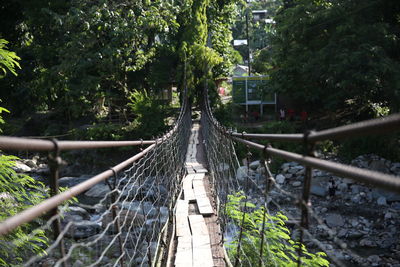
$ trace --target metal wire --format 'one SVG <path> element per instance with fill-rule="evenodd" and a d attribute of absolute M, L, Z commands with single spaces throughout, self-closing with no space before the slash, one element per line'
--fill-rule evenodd
<path fill-rule="evenodd" d="M 352 264 L 359 266 L 365 266 L 367 262 L 363 258 L 350 248 L 348 244 L 336 236 L 335 230 L 328 226 L 324 219 L 320 217 L 311 204 L 310 190 L 312 175 L 312 168 L 320 169 L 358 181 L 371 184 L 377 187 L 388 189 L 395 192 L 399 192 L 400 186 L 398 178 L 393 176 L 331 162 L 313 157 L 313 146 L 315 142 L 328 138 L 335 139 L 343 138 L 347 135 L 353 136 L 387 131 L 399 130 L 400 114 L 383 119 L 370 121 L 331 129 L 315 133 L 286 135 L 234 133 L 221 125 L 213 116 L 209 104 L 206 99 L 202 114 L 202 126 L 205 139 L 207 158 L 212 178 L 215 182 L 216 193 L 220 200 L 219 218 L 225 237 L 225 243 L 233 260 L 237 257 L 236 266 L 248 266 L 257 264 L 261 266 L 284 266 L 280 263 L 271 259 L 270 255 L 272 247 L 270 241 L 264 234 L 268 227 L 276 227 L 270 218 L 266 227 L 264 219 L 275 215 L 279 212 L 283 212 L 297 231 L 300 231 L 300 243 L 294 243 L 299 247 L 297 256 L 288 254 L 300 267 L 304 265 L 303 259 L 307 257 L 298 244 L 306 244 L 312 247 L 311 251 L 320 251 L 325 252 L 332 266 L 346 266 L 342 260 L 337 257 L 336 251 L 351 256 Z M 241 237 L 243 223 L 234 220 L 226 215 L 226 208 L 227 194 L 232 194 L 239 191 L 243 191 L 257 207 L 262 207 L 263 219 L 256 228 L 260 230 L 260 238 L 256 241 L 249 237 Z M 308 178 L 302 192 L 298 189 L 291 193 L 275 183 L 273 176 L 269 170 L 268 163 L 269 158 L 278 156 L 307 166 Z M 264 168 L 265 182 L 261 183 L 248 174 L 249 167 L 240 166 L 234 148 L 234 140 L 255 149 L 265 152 L 261 164 Z M 300 155 L 266 146 L 243 139 L 243 137 L 285 141 L 305 141 L 306 155 Z M 329 235 L 328 239 L 321 239 L 318 235 L 319 230 Z M 251 183 L 250 189 L 246 189 L 247 180 Z M 332 245 L 333 249 L 326 245 L 327 243 Z M 275 194 L 269 194 L 270 189 Z M 254 199 L 250 196 L 260 196 Z M 284 202 L 279 198 L 286 198 Z"/>
<path fill-rule="evenodd" d="M 34 212 L 28 210 L 10 219 L 13 223 L 3 222 L 0 226 L 4 234 L 19 226 L 21 221 L 27 222 L 38 217 L 45 211 L 59 206 L 60 212 L 49 219 L 46 224 L 36 227 L 31 222 L 32 231 L 27 235 L 33 238 L 38 230 L 52 232 L 52 223 L 61 220 L 61 231 L 54 240 L 49 239 L 44 253 L 40 255 L 25 255 L 24 266 L 40 266 L 44 264 L 55 266 L 131 266 L 147 266 L 155 264 L 157 252 L 163 244 L 160 240 L 166 231 L 171 209 L 179 191 L 179 185 L 184 173 L 184 163 L 191 125 L 191 119 L 190 108 L 185 105 L 173 129 L 162 137 L 151 143 L 155 143 L 141 152 L 139 156 L 135 157 L 127 163 L 131 166 L 125 169 L 125 164 L 120 164 L 101 174 L 96 176 L 89 188 L 84 187 L 80 184 L 48 200 L 42 202 L 42 208 L 33 207 Z M 100 198 L 93 198 L 94 203 L 88 204 L 73 203 L 60 205 L 60 202 L 70 199 L 76 195 L 83 196 L 87 189 L 96 190 L 104 191 Z M 61 255 L 57 248 L 63 243 L 65 244 L 65 255 Z M 146 144 L 148 141 L 138 141 L 138 145 Z M 106 180 L 110 186 L 105 185 Z M 13 240 L 18 242 L 23 240 Z"/>

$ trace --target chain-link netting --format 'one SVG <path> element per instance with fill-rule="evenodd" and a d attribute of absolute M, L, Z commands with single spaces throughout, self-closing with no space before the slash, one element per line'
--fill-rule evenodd
<path fill-rule="evenodd" d="M 376 232 L 374 224 L 381 222 L 392 227 L 390 232 L 399 233 L 394 228 L 397 224 L 386 219 L 382 222 L 382 217 L 392 216 L 393 209 L 388 209 L 389 213 L 374 211 L 375 204 L 372 199 L 366 199 L 375 192 L 372 188 L 348 179 L 344 180 L 331 174 L 292 162 L 282 162 L 282 167 L 278 170 L 282 175 L 272 174 L 270 170 L 271 159 L 266 146 L 255 143 L 253 147 L 245 146 L 246 156 L 241 165 L 236 155 L 234 143 L 240 139 L 246 145 L 244 138 L 233 137 L 230 130 L 222 126 L 213 116 L 207 102 L 202 113 L 202 126 L 211 178 L 219 204 L 219 217 L 225 235 L 224 240 L 231 263 L 235 266 L 329 266 L 340 266 L 380 266 L 378 262 L 395 262 L 390 257 L 398 247 L 390 238 L 375 238 L 369 235 Z M 353 200 L 362 203 L 361 198 L 365 198 L 364 203 L 370 203 L 372 212 L 379 213 L 379 217 L 368 218 L 354 215 L 343 216 L 351 210 Z M 378 242 L 390 249 L 392 253 L 380 254 L 385 260 L 374 254 L 364 256 L 361 247 L 374 248 L 379 252 Z M 252 155 L 252 151 L 262 155 L 257 162 Z M 326 184 L 327 188 L 319 187 L 320 182 Z M 312 206 L 312 201 L 319 204 Z M 314 195 L 310 197 L 310 189 Z M 303 145 L 306 151 L 307 143 Z M 292 182 L 287 182 L 292 176 Z"/>
<path fill-rule="evenodd" d="M 173 216 L 172 210 L 179 191 L 179 186 L 185 171 L 184 165 L 191 125 L 190 108 L 184 108 L 177 121 L 176 125 L 169 133 L 158 139 L 156 143 L 144 149 L 144 155 L 133 162 L 130 166 L 120 173 L 113 172 L 113 176 L 98 184 L 78 197 L 86 197 L 86 201 L 79 202 L 73 201 L 66 205 L 60 206 L 58 214 L 50 218 L 43 224 L 37 227 L 38 219 L 30 224 L 30 228 L 36 225 L 29 235 L 9 241 L 11 246 L 22 243 L 27 239 L 33 240 L 37 237 L 45 242 L 30 241 L 31 245 L 38 246 L 38 251 L 45 251 L 36 255 L 14 255 L 19 257 L 23 256 L 23 266 L 151 266 L 165 257 L 170 224 Z M 61 222 L 60 232 L 56 238 L 52 239 L 54 232 L 54 226 L 57 221 Z M 9 265 L 14 265 L 22 260 L 13 261 L 12 255 L 2 255 Z"/>

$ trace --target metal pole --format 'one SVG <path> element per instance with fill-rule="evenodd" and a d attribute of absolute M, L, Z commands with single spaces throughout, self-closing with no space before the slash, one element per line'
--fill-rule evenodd
<path fill-rule="evenodd" d="M 305 177 L 304 181 L 302 198 L 300 202 L 301 211 L 300 234 L 299 238 L 298 257 L 297 265 L 300 267 L 302 263 L 301 258 L 303 253 L 303 249 L 304 229 L 308 229 L 309 223 L 309 208 L 311 207 L 310 198 L 310 192 L 312 176 L 312 167 L 307 165 L 305 171 Z M 308 131 L 304 133 L 304 155 L 313 157 L 314 153 L 314 143 L 310 142 L 308 139 L 310 132 Z"/>
<path fill-rule="evenodd" d="M 61 163 L 60 151 L 58 143 L 56 139 L 50 141 L 52 141 L 54 145 L 54 151 L 49 154 L 48 158 L 49 162 L 50 174 L 51 174 L 49 183 L 50 187 L 50 192 L 51 196 L 56 196 L 59 192 L 59 167 Z M 61 227 L 60 218 L 58 217 L 53 221 L 54 240 L 58 240 L 57 239 L 61 232 Z M 62 235 L 61 237 L 59 247 L 62 259 L 66 257 L 66 253 L 64 240 Z M 58 206 L 49 211 L 51 217 L 58 215 Z M 64 267 L 67 267 L 68 265 L 66 261 L 64 261 L 63 264 Z"/>

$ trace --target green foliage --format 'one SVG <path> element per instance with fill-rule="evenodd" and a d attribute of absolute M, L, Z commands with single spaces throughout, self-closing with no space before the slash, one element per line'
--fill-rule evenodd
<path fill-rule="evenodd" d="M 9 113 L 10 112 L 6 109 L 2 107 L 0 107 L 0 126 L 5 123 L 5 122 L 1 114 L 3 113 L 1 112 L 5 112 Z M 4 132 L 3 131 L 0 127 L 0 133 Z M 1 98 L 0 101 L 1 103 Z"/>
<path fill-rule="evenodd" d="M 273 67 L 270 72 L 272 85 L 276 91 L 289 96 L 298 103 L 306 104 L 311 107 L 316 107 L 319 111 L 340 109 L 347 106 L 348 101 L 352 102 L 350 107 L 355 113 L 372 103 L 379 103 L 390 108 L 391 112 L 399 111 L 400 95 L 399 87 L 400 83 L 400 67 L 399 44 L 400 8 L 397 0 L 372 1 L 321 1 L 297 0 L 279 11 L 275 18 L 276 22 L 276 33 L 273 37 L 272 42 L 273 53 L 272 58 Z"/>
<path fill-rule="evenodd" d="M 13 156 L 0 155 L 0 221 L 1 221 L 43 201 L 48 195 L 47 189 L 43 184 L 24 174 L 17 174 L 13 169 L 15 162 L 18 158 Z M 47 245 L 47 239 L 43 230 L 36 230 L 32 231 L 32 224 L 25 224 L 12 231 L 10 234 L 0 237 L 0 265 L 5 266 L 13 266 L 22 262 L 28 256 L 34 254 L 40 254 L 44 253 L 44 249 Z"/>
<path fill-rule="evenodd" d="M 106 123 L 95 123 L 85 129 L 78 129 L 80 130 L 75 129 L 71 131 L 75 139 L 90 140 L 114 140 L 112 141 L 124 140 L 126 132 L 125 132 L 120 124 Z"/>
<path fill-rule="evenodd" d="M 289 230 L 285 224 L 287 217 L 280 212 L 275 215 L 271 215 L 264 211 L 264 207 L 257 208 L 253 203 L 246 201 L 246 196 L 240 192 L 228 196 L 228 202 L 226 208 L 227 214 L 237 225 L 241 225 L 243 230 L 243 236 L 241 244 L 241 254 L 236 256 L 239 239 L 237 234 L 234 240 L 228 247 L 229 257 L 233 260 L 238 256 L 241 261 L 241 266 L 259 266 L 261 243 L 261 237 L 264 236 L 264 243 L 262 253 L 262 258 L 263 266 L 297 266 L 297 262 L 298 258 L 297 251 L 300 245 L 302 252 L 302 266 L 329 266 L 329 262 L 325 259 L 326 254 L 322 252 L 313 253 L 309 252 L 304 245 L 291 239 Z M 248 211 L 244 216 L 244 220 L 242 225 L 243 215 L 243 211 L 245 204 Z M 265 221 L 265 230 L 262 229 L 263 218 Z"/>
<path fill-rule="evenodd" d="M 6 74 L 8 69 L 8 71 L 9 71 L 17 77 L 16 68 L 21 68 L 19 62 L 16 60 L 20 60 L 20 56 L 19 58 L 16 54 L 17 53 L 7 50 L 7 45 L 9 42 L 3 39 L 0 39 L 0 78 L 4 77 Z"/>
<path fill-rule="evenodd" d="M 167 116 L 166 110 L 163 105 L 161 105 L 159 101 L 150 96 L 147 91 L 143 91 L 135 90 L 130 96 L 131 103 L 128 104 L 131 110 L 136 117 L 133 122 L 127 129 L 137 129 L 140 131 L 140 135 L 142 139 L 150 138 L 163 132 L 166 130 L 165 120 Z"/>

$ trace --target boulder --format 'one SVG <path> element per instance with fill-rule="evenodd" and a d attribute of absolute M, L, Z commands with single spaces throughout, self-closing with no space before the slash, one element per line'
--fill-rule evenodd
<path fill-rule="evenodd" d="M 103 183 L 98 183 L 90 189 L 85 193 L 85 196 L 90 197 L 97 198 L 101 198 L 105 197 L 105 195 L 111 191 L 108 185 L 107 185 Z"/>
<path fill-rule="evenodd" d="M 249 164 L 250 169 L 255 170 L 260 166 L 260 161 L 258 160 L 259 161 L 254 161 Z"/>
<path fill-rule="evenodd" d="M 248 168 L 245 166 L 240 166 L 237 170 L 236 175 L 236 179 L 242 182 L 247 178 L 248 172 Z"/>
<path fill-rule="evenodd" d="M 297 187 L 301 186 L 301 182 L 300 181 L 296 181 L 292 183 L 292 185 L 293 187 Z"/>
<path fill-rule="evenodd" d="M 329 227 L 339 227 L 343 226 L 345 222 L 342 216 L 338 214 L 328 214 L 326 218 L 326 222 Z"/>
<path fill-rule="evenodd" d="M 99 224 L 98 223 L 86 220 L 85 220 L 78 222 L 74 222 L 71 227 L 67 230 L 66 236 L 76 239 L 81 239 L 89 237 L 99 233 L 99 232 L 101 228 Z"/>
<path fill-rule="evenodd" d="M 154 206 L 154 204 L 150 202 L 144 201 L 131 201 L 133 202 L 125 203 L 121 203 L 117 206 L 123 207 L 123 208 L 136 213 L 146 216 L 146 218 L 153 218 L 157 217 L 158 213 L 158 207 Z"/>
<path fill-rule="evenodd" d="M 312 185 L 310 191 L 311 189 L 311 194 L 313 194 L 317 196 L 324 197 L 327 195 L 327 192 L 326 188 L 320 186 Z"/>
<path fill-rule="evenodd" d="M 71 221 L 77 221 L 86 220 L 90 220 L 90 216 L 88 212 L 84 209 L 80 207 L 75 206 L 71 206 L 64 212 L 63 217 L 63 222 L 66 224 Z"/>
<path fill-rule="evenodd" d="M 24 163 L 31 168 L 34 169 L 38 168 L 37 163 L 38 162 L 33 159 L 27 159 L 29 160 L 25 160 Z"/>
<path fill-rule="evenodd" d="M 276 183 L 281 184 L 283 184 L 285 181 L 285 176 L 281 174 L 278 174 L 275 178 Z"/>
<path fill-rule="evenodd" d="M 377 200 L 377 204 L 382 206 L 386 206 L 387 205 L 386 198 L 381 196 L 381 198 L 380 196 Z"/>
<path fill-rule="evenodd" d="M 127 230 L 130 228 L 131 224 L 134 226 L 143 226 L 145 222 L 145 218 L 144 216 L 133 211 L 127 210 L 123 210 L 121 211 L 117 211 L 117 215 L 119 215 L 119 222 L 121 227 L 125 221 L 125 224 L 122 230 Z M 111 212 L 109 212 L 103 216 L 101 223 L 102 228 L 104 229 L 108 227 L 109 232 L 110 231 L 115 231 L 114 227 L 114 223 L 111 223 L 114 219 Z"/>
<path fill-rule="evenodd" d="M 23 163 L 19 161 L 17 161 L 16 160 L 15 165 L 13 168 L 16 172 L 20 173 L 31 172 L 32 170 L 32 168 Z"/>
<path fill-rule="evenodd" d="M 74 186 L 87 180 L 93 177 L 92 175 L 83 175 L 79 177 L 63 177 L 59 179 L 59 186 L 62 187 L 69 187 L 69 188 Z"/>

